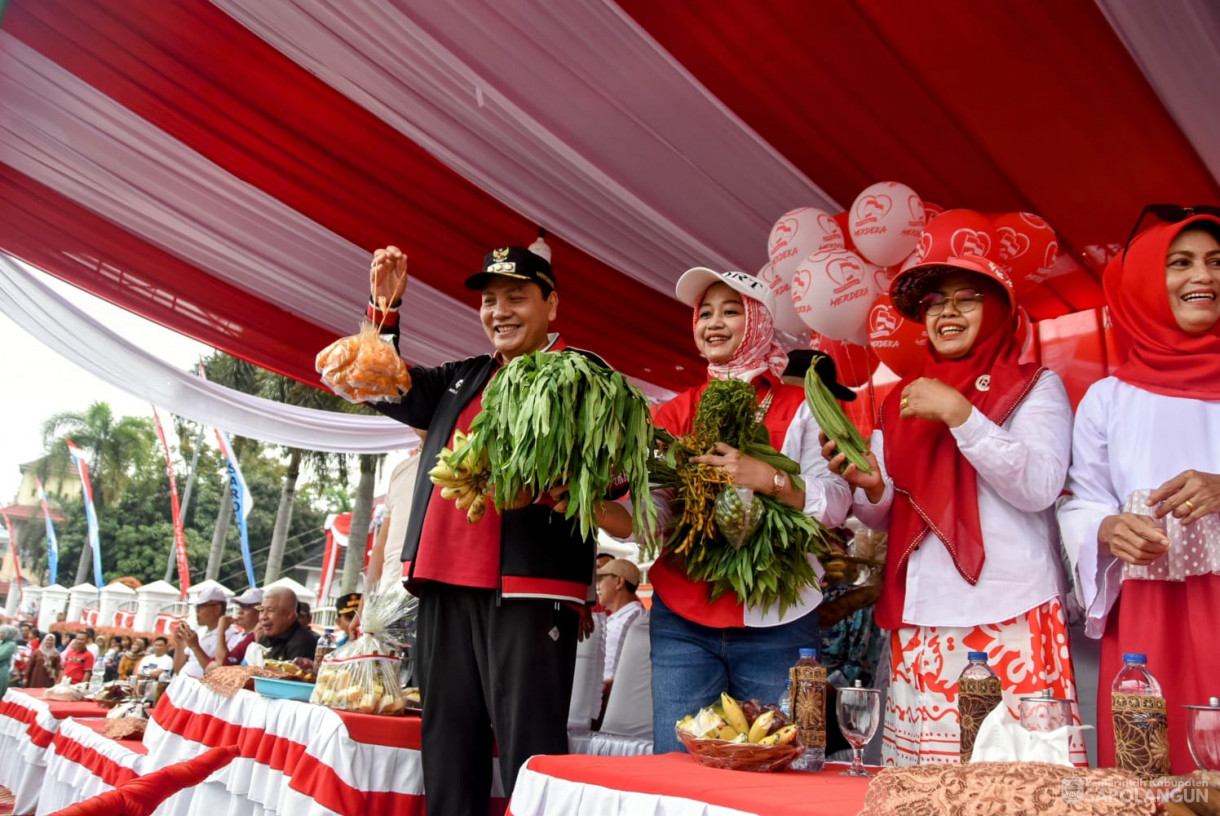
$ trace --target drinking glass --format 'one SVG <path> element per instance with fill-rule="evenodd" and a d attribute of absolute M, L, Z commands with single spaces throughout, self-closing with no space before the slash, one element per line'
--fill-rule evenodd
<path fill-rule="evenodd" d="M 875 734 L 880 718 L 880 690 L 860 687 L 857 680 L 857 686 L 838 689 L 836 708 L 840 730 L 853 749 L 853 758 L 851 767 L 840 775 L 870 777 L 876 775 L 866 770 L 863 763 L 863 748 Z"/>

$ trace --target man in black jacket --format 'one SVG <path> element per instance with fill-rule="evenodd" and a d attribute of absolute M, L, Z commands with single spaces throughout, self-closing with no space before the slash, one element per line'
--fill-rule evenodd
<path fill-rule="evenodd" d="M 554 508 L 552 496 L 523 496 L 501 514 L 490 506 L 482 522 L 471 524 L 453 502 L 442 499 L 426 475 L 441 448 L 451 446 L 454 430 L 467 431 L 480 409 L 482 391 L 500 366 L 533 351 L 566 349 L 561 337 L 548 331 L 559 310 L 555 277 L 548 260 L 522 247 L 503 247 L 488 254 L 480 271 L 466 279 L 466 288 L 481 292 L 480 317 L 495 353 L 428 368 L 411 368 L 412 386 L 399 404 L 377 403 L 373 407 L 421 431 L 425 440 L 405 542 L 387 542 L 387 548 L 401 545 L 405 581 L 419 599 L 417 657 L 423 704 L 422 750 L 427 809 L 429 814 L 486 814 L 490 792 L 493 741 L 497 747 L 505 796 L 510 797 L 520 766 L 530 755 L 567 753 L 566 725 L 579 628 L 588 609 L 596 541 L 583 538 Z M 378 305 L 395 309 L 406 281 L 406 258 L 393 246 L 373 254 L 371 320 L 388 328 L 393 342 L 397 343 L 397 315 L 377 310 Z M 607 501 L 598 522 L 615 536 L 631 531 L 627 509 Z"/>
<path fill-rule="evenodd" d="M 297 598 L 294 592 L 286 587 L 272 587 L 264 591 L 259 623 L 265 634 L 258 643 L 266 648 L 265 658 L 290 661 L 302 657 L 312 660 L 315 654 L 317 637 L 310 629 L 300 624 L 297 613 Z"/>

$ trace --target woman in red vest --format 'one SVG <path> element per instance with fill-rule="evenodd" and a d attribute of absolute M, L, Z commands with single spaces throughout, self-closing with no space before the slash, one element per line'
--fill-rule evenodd
<path fill-rule="evenodd" d="M 1072 418 L 1066 390 L 1057 375 L 1036 365 L 1023 365 L 1015 294 L 1008 273 L 985 257 L 967 256 L 914 266 L 896 275 L 889 294 L 904 315 L 927 326 L 931 350 L 920 372 L 903 380 L 882 406 L 880 423 L 872 438 L 871 473 L 862 473 L 827 443 L 823 453 L 855 490 L 853 511 L 869 528 L 888 531 L 889 541 L 883 589 L 874 614 L 878 625 L 891 631 L 891 670 L 883 736 L 882 761 L 899 765 L 958 761 L 960 733 L 955 686 L 971 651 L 987 652 L 990 666 L 1000 678 L 1007 707 L 1018 717 L 1020 697 L 1051 689 L 1055 697 L 1076 700 L 1063 601 L 1065 586 L 1053 511 L 1068 469 Z M 1073 739 L 1073 761 L 1085 762 L 1083 740 Z"/>
<path fill-rule="evenodd" d="M 679 559 L 662 555 L 648 572 L 654 591 L 650 620 L 655 753 L 682 750 L 673 726 L 682 716 L 714 701 L 725 690 L 738 699 L 778 700 L 801 648 L 821 645 L 816 609 L 821 600 L 820 588 L 813 582 L 801 591 L 801 602 L 781 612 L 776 603 L 767 609 L 749 608 L 731 591 L 712 602 L 710 582 L 692 580 Z M 693 308 L 692 326 L 696 346 L 708 363 L 708 380 L 735 378 L 753 384 L 771 445 L 800 464 L 804 489 L 797 488 L 783 472 L 720 441 L 713 453 L 691 460 L 724 468 L 736 484 L 769 495 L 811 515 L 830 528 L 842 525 L 851 503 L 848 489 L 827 467 L 820 454 L 819 429 L 805 402 L 803 389 L 780 382 L 789 358 L 773 339 L 773 297 L 768 287 L 754 276 L 739 272 L 718 272 L 702 267 L 688 270 L 677 283 L 677 298 Z M 678 437 L 690 432 L 700 397 L 707 388 L 706 382 L 679 395 L 655 411 L 655 423 Z"/>

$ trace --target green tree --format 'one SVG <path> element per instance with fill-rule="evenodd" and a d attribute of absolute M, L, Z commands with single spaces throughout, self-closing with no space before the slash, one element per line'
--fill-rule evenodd
<path fill-rule="evenodd" d="M 303 462 L 321 484 L 332 482 L 332 474 L 336 473 L 340 484 L 347 482 L 347 456 L 341 454 L 284 447 L 288 460 L 276 511 L 276 520 L 271 539 L 263 580 L 264 586 L 280 578 L 289 529 L 292 521 L 298 482 Z M 333 394 L 266 370 L 262 376 L 261 394 L 266 398 L 298 407 L 349 413 L 354 406 Z"/>
<path fill-rule="evenodd" d="M 95 508 L 100 519 L 103 510 L 121 497 L 136 470 L 148 462 L 154 437 L 151 420 L 147 418 L 124 417 L 116 419 L 109 405 L 104 402 L 96 402 L 83 412 L 67 412 L 54 415 L 44 423 L 42 428 L 44 447 L 47 453 L 45 464 L 48 470 L 63 465 L 69 456 L 65 442 L 69 437 L 88 459 Z M 79 555 L 75 584 L 83 583 L 88 575 L 91 558 L 87 547 Z M 61 563 L 72 563 L 61 556 Z M 101 538 L 104 553 L 106 540 Z"/>
<path fill-rule="evenodd" d="M 384 458 L 383 454 L 361 454 L 359 458 L 360 462 L 360 477 L 353 506 L 348 548 L 345 554 L 340 592 L 344 594 L 354 592 L 363 567 L 365 550 L 364 544 L 371 524 L 376 472 L 379 464 Z"/>

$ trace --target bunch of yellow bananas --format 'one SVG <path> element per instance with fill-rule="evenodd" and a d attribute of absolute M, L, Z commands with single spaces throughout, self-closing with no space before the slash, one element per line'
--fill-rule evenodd
<path fill-rule="evenodd" d="M 740 703 L 725 691 L 718 704 L 701 709 L 697 714 L 687 715 L 677 723 L 677 728 L 699 739 L 718 739 L 736 743 L 750 743 L 762 745 L 780 745 L 792 743 L 797 737 L 796 725 L 782 723 L 782 716 L 773 709 L 763 709 L 751 721 Z"/>
<path fill-rule="evenodd" d="M 453 448 L 444 448 L 438 453 L 436 465 L 427 473 L 432 483 L 442 488 L 441 495 L 444 500 L 455 500 L 458 508 L 467 512 L 468 523 L 476 523 L 483 518 L 489 501 L 486 491 L 488 483 L 489 464 L 485 451 L 477 453 L 468 446 L 469 438 L 461 429 L 454 432 Z"/>

